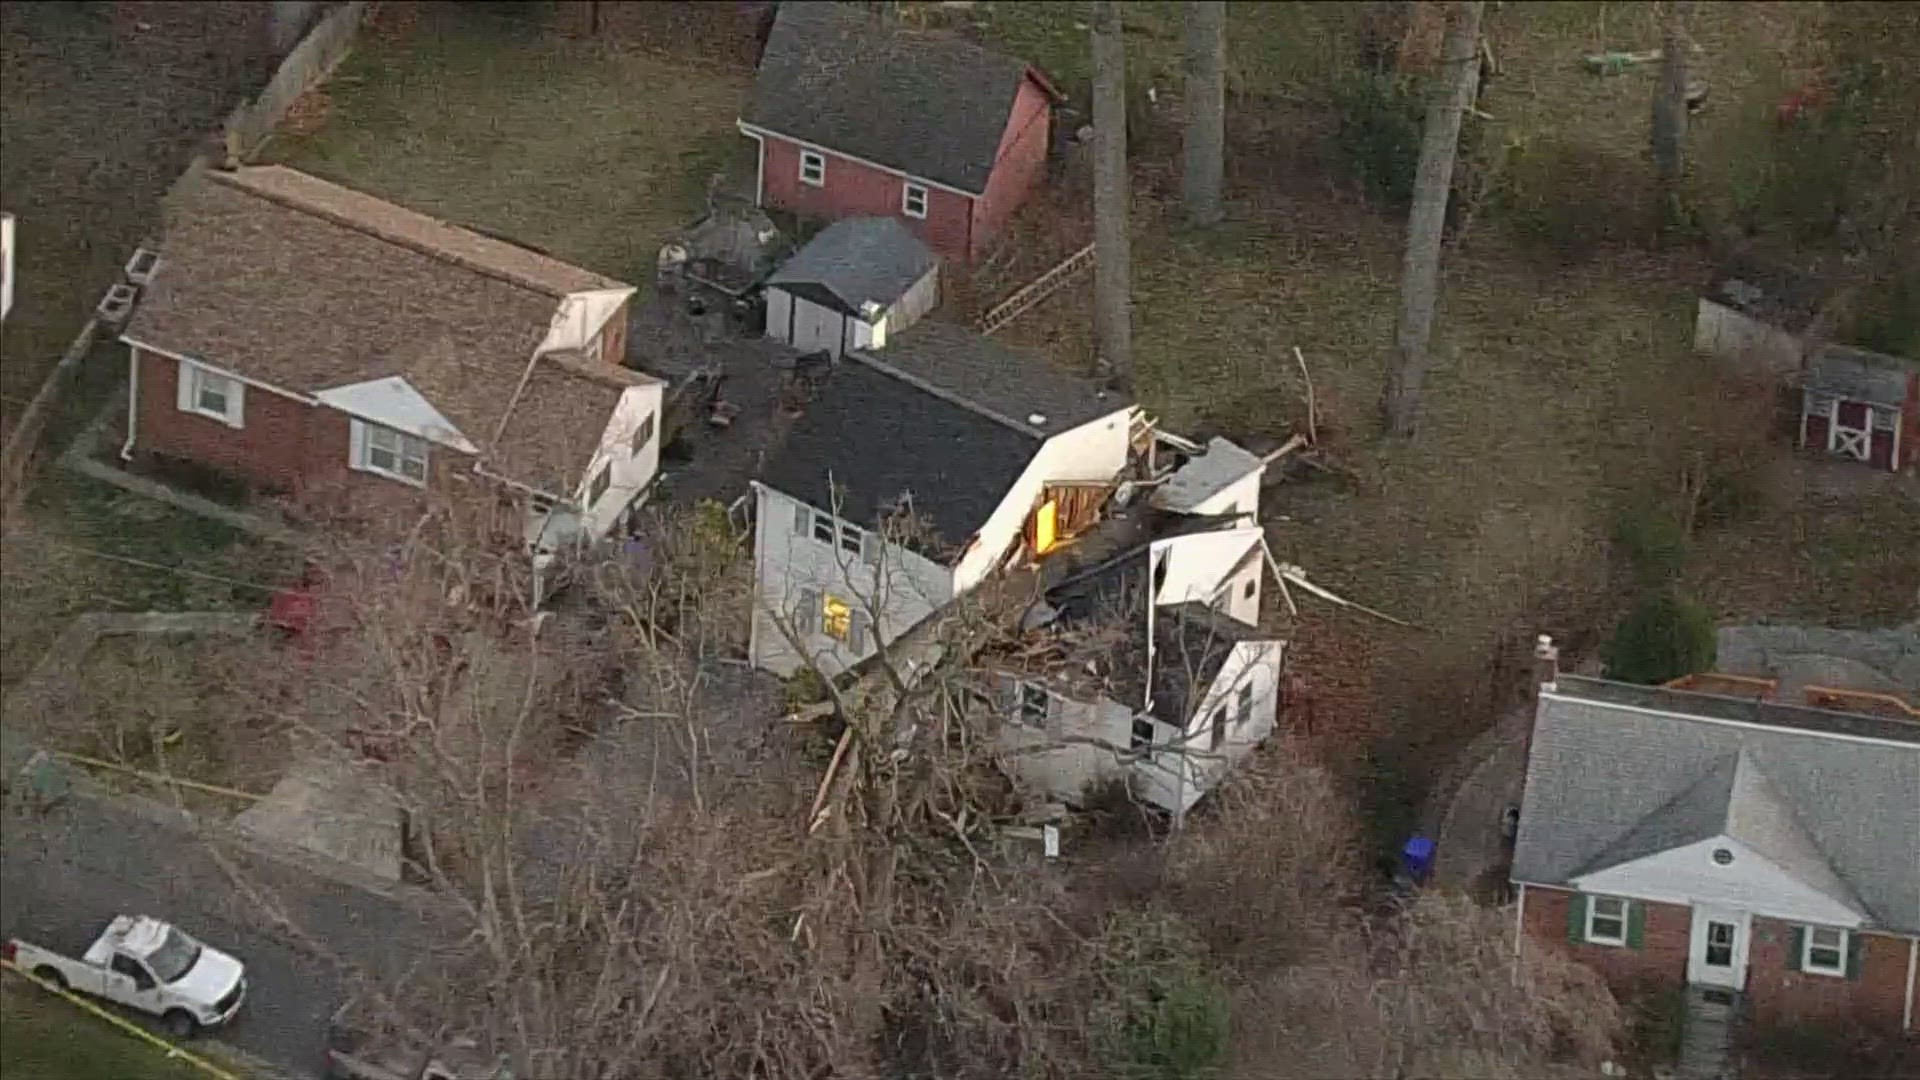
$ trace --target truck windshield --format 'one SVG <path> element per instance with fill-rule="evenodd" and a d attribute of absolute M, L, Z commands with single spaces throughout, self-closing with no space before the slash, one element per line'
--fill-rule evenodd
<path fill-rule="evenodd" d="M 157 978 L 168 984 L 177 982 L 193 968 L 201 953 L 201 946 L 177 930 L 169 928 L 165 939 L 147 958 L 147 963 Z"/>

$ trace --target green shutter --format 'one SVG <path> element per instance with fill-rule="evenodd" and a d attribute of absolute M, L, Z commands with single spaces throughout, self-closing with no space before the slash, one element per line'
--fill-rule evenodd
<path fill-rule="evenodd" d="M 1636 949 L 1641 947 L 1644 933 L 1645 905 L 1637 901 L 1627 901 L 1625 905 L 1626 909 L 1626 943 L 1628 947 Z"/>
<path fill-rule="evenodd" d="M 1585 943 L 1586 919 L 1588 899 L 1584 895 L 1573 894 L 1568 906 L 1568 939 L 1577 944 Z"/>
<path fill-rule="evenodd" d="M 1847 931 L 1847 937 L 1845 971 L 1847 980 L 1859 980 L 1861 973 L 1861 959 L 1864 936 L 1856 931 Z"/>
<path fill-rule="evenodd" d="M 1805 952 L 1805 944 L 1807 927 L 1796 925 L 1791 928 L 1788 951 L 1786 960 L 1788 969 L 1792 971 L 1803 971 L 1803 960 Z"/>

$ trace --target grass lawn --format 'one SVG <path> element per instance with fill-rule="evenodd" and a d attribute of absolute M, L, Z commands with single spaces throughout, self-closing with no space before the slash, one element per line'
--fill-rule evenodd
<path fill-rule="evenodd" d="M 8 617 L 0 621 L 0 680 L 9 685 L 24 676 L 73 615 L 87 611 L 145 612 L 175 610 L 264 609 L 271 590 L 297 577 L 299 561 L 293 552 L 222 525 L 92 479 L 52 469 L 39 480 L 17 522 L 9 525 L 0 577 Z M 129 564 L 102 555 L 121 557 L 233 580 L 218 581 Z"/>
<path fill-rule="evenodd" d="M 0 979 L 0 1074 L 13 1080 L 205 1080 L 205 1074 L 184 1061 L 169 1060 L 153 1046 L 10 974 Z"/>
<path fill-rule="evenodd" d="M 750 73 L 607 44 L 572 40 L 515 22 L 492 21 L 460 11 L 476 5 L 424 5 L 413 25 L 375 25 L 286 135 L 275 136 L 265 156 L 454 222 L 488 230 L 624 281 L 649 281 L 658 249 L 667 232 L 699 213 L 708 176 L 727 167 L 750 146 L 734 127 L 749 84 Z"/>

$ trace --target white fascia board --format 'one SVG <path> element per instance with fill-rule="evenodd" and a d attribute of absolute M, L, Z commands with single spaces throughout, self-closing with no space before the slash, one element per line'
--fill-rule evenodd
<path fill-rule="evenodd" d="M 192 365 L 247 385 L 309 405 L 319 403 L 315 397 L 258 380 L 206 360 L 155 346 L 124 333 L 118 339 L 122 344 L 168 358 L 180 363 Z"/>

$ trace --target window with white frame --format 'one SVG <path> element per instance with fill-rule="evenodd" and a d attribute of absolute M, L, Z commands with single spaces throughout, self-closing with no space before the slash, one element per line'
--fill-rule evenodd
<path fill-rule="evenodd" d="M 1129 746 L 1130 750 L 1137 752 L 1146 752 L 1149 757 L 1155 740 L 1155 727 L 1151 716 L 1136 715 L 1132 721 Z"/>
<path fill-rule="evenodd" d="M 243 409 L 244 385 L 237 379 L 195 364 L 183 362 L 180 367 L 181 374 L 177 406 L 182 410 L 213 418 L 236 428 L 243 426 Z"/>
<path fill-rule="evenodd" d="M 592 509 L 603 498 L 611 487 L 611 462 L 604 464 L 594 477 L 589 487 L 587 498 L 587 506 Z"/>
<path fill-rule="evenodd" d="M 1847 930 L 1828 927 L 1808 926 L 1804 928 L 1801 962 L 1801 969 L 1807 972 L 1844 977 L 1849 943 Z"/>
<path fill-rule="evenodd" d="M 1021 723 L 1035 727 L 1044 727 L 1049 716 L 1051 699 L 1051 694 L 1045 687 L 1036 683 L 1024 682 L 1019 685 L 1019 700 L 1018 719 Z"/>
<path fill-rule="evenodd" d="M 406 483 L 422 486 L 426 483 L 428 472 L 428 444 L 425 439 L 375 424 L 353 421 L 352 464 L 354 468 L 378 474 Z"/>
<path fill-rule="evenodd" d="M 823 186 L 825 176 L 826 162 L 823 154 L 803 150 L 800 155 L 799 164 L 799 178 L 801 182 L 810 186 Z"/>
<path fill-rule="evenodd" d="M 877 565 L 880 557 L 880 542 L 878 536 L 870 533 L 851 523 L 836 520 L 833 516 L 806 506 L 796 506 L 795 531 L 797 535 L 809 536 L 817 542 L 836 546 L 847 554 L 860 556 L 868 564 Z"/>
<path fill-rule="evenodd" d="M 1584 938 L 1591 943 L 1624 946 L 1627 940 L 1628 912 L 1628 900 L 1615 897 L 1588 897 L 1587 902 L 1587 912 Z"/>
<path fill-rule="evenodd" d="M 926 218 L 928 210 L 929 191 L 924 186 L 908 182 L 903 185 L 903 195 L 902 210 L 906 216 L 918 219 Z"/>

